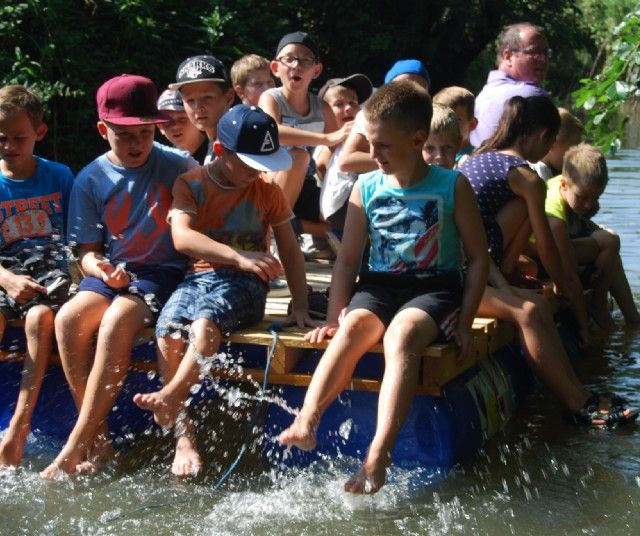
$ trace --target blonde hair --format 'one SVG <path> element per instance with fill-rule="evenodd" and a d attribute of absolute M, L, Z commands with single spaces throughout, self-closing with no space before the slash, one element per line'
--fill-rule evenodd
<path fill-rule="evenodd" d="M 604 189 L 608 182 L 608 173 L 606 161 L 604 154 L 601 150 L 596 147 L 582 143 L 567 150 L 564 157 L 562 175 L 570 180 L 578 186 L 596 187 Z"/>
<path fill-rule="evenodd" d="M 561 122 L 559 130 L 555 141 L 562 142 L 578 138 L 581 139 L 584 132 L 584 124 L 568 110 L 565 108 L 558 108 Z"/>
<path fill-rule="evenodd" d="M 466 88 L 458 86 L 450 86 L 442 89 L 435 94 L 433 98 L 433 103 L 443 105 L 453 109 L 460 106 L 464 109 L 467 119 L 471 120 L 474 116 L 475 100 L 474 94 Z"/>
<path fill-rule="evenodd" d="M 432 107 L 431 100 L 426 90 L 414 82 L 405 80 L 401 80 L 383 85 L 364 103 L 364 113 L 367 121 L 392 121 L 400 128 L 407 132 L 415 132 L 423 129 L 427 134 L 429 133 L 432 114 Z"/>
<path fill-rule="evenodd" d="M 249 76 L 251 73 L 257 70 L 270 69 L 270 63 L 268 59 L 256 54 L 250 54 L 241 57 L 233 63 L 230 72 L 230 77 L 233 85 L 239 85 L 243 87 L 247 84 Z"/>
<path fill-rule="evenodd" d="M 459 123 L 454 111 L 450 107 L 435 103 L 433 105 L 433 112 L 430 124 L 430 133 L 435 134 L 452 133 L 459 137 L 461 136 L 460 132 Z"/>
<path fill-rule="evenodd" d="M 40 99 L 37 95 L 21 85 L 8 85 L 0 88 L 0 118 L 5 119 L 20 111 L 26 112 L 34 129 L 36 129 L 42 124 L 44 112 L 42 103 Z"/>

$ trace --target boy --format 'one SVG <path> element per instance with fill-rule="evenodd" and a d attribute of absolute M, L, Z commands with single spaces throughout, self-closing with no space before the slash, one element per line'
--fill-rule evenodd
<path fill-rule="evenodd" d="M 212 144 L 216 137 L 216 130 L 218 121 L 231 106 L 236 98 L 224 64 L 215 57 L 207 55 L 200 55 L 187 58 L 179 66 L 176 75 L 176 82 L 168 85 L 169 89 L 178 90 L 182 97 L 186 114 L 198 130 L 205 132 L 209 141 L 209 146 L 204 162 L 208 162 L 213 157 Z"/>
<path fill-rule="evenodd" d="M 344 144 L 344 148 L 338 162 L 341 172 L 363 173 L 375 170 L 377 166 L 369 151 L 369 144 L 365 136 L 363 115 L 361 111 L 356 116 L 352 129 Z M 403 80 L 411 80 L 428 91 L 430 80 L 428 70 L 420 60 L 414 59 L 404 59 L 396 62 L 385 75 L 385 83 Z"/>
<path fill-rule="evenodd" d="M 433 98 L 433 103 L 447 106 L 453 110 L 457 118 L 461 136 L 462 136 L 461 148 L 456 155 L 456 165 L 460 165 L 475 148 L 470 141 L 470 134 L 476 128 L 478 121 L 474 116 L 475 100 L 474 94 L 465 88 L 457 86 L 451 86 L 441 89 Z"/>
<path fill-rule="evenodd" d="M 196 166 L 196 162 L 181 151 L 154 142 L 155 125 L 167 120 L 156 110 L 157 90 L 152 81 L 142 76 L 124 74 L 107 80 L 97 91 L 98 131 L 111 148 L 81 170 L 77 177 L 71 194 L 68 230 L 69 242 L 76 245 L 80 265 L 85 276 L 79 285 L 77 294 L 60 309 L 55 324 L 59 353 L 79 415 L 66 443 L 54 461 L 40 474 L 46 478 L 56 478 L 64 474 L 75 474 L 96 470 L 113 452 L 106 420 L 127 373 L 132 348 L 140 331 L 154 322 L 154 317 L 183 276 L 184 258 L 174 248 L 166 218 L 171 201 L 171 190 L 176 176 Z"/>
<path fill-rule="evenodd" d="M 343 143 L 334 146 L 333 151 L 325 146 L 319 147 L 314 154 L 317 174 L 323 180 L 320 192 L 320 209 L 322 217 L 331 224 L 332 228 L 341 232 L 343 228 L 351 189 L 357 178 L 357 174 L 342 172 L 338 166 L 338 159 L 343 147 Z M 356 113 L 360 110 L 360 106 L 371 94 L 373 89 L 370 81 L 364 74 L 354 74 L 344 78 L 330 78 L 319 91 L 318 95 L 330 106 L 336 118 L 338 128 L 355 119 Z"/>
<path fill-rule="evenodd" d="M 166 385 L 158 392 L 135 395 L 134 400 L 140 407 L 153 411 L 157 423 L 164 427 L 182 424 L 186 418 L 181 415 L 191 387 L 200 381 L 198 359 L 213 357 L 218 351 L 222 335 L 258 322 L 263 318 L 269 281 L 281 274 L 284 267 L 293 298 L 292 320 L 301 327 L 314 325 L 308 314 L 304 261 L 290 223 L 293 214 L 280 189 L 260 178 L 262 173 L 284 169 L 291 165 L 291 157 L 279 146 L 277 125 L 271 117 L 258 108 L 240 104 L 234 107 L 220 119 L 218 130 L 218 139 L 214 144 L 216 159 L 211 163 L 179 177 L 173 189 L 174 200 L 169 215 L 175 246 L 190 257 L 191 269 L 161 313 L 156 330 Z M 196 474 L 203 465 L 190 430 L 178 439 L 172 471 L 181 476 Z M 269 227 L 273 228 L 282 264 L 266 249 Z M 189 341 L 172 336 L 174 332 L 184 330 L 186 325 L 190 334 Z"/>
<path fill-rule="evenodd" d="M 429 135 L 422 152 L 425 162 L 432 164 L 438 165 L 444 168 L 453 169 L 456 162 L 456 156 L 461 145 L 462 139 L 457 118 L 454 112 L 450 107 L 436 104 L 434 103 Z"/>
<path fill-rule="evenodd" d="M 66 218 L 73 177 L 67 166 L 33 155 L 34 145 L 46 135 L 47 127 L 43 120 L 43 107 L 39 97 L 21 85 L 9 85 L 0 89 L 0 201 L 2 208 L 0 215 L 0 341 L 9 320 L 24 319 L 27 345 L 19 394 L 14 413 L 0 444 L 0 467 L 18 464 L 21 460 L 31 421 L 52 348 L 54 313 L 67 298 L 70 282 L 63 241 L 66 225 Z"/>
<path fill-rule="evenodd" d="M 207 137 L 204 133 L 197 129 L 186 114 L 182 98 L 179 92 L 175 90 L 168 89 L 163 91 L 158 100 L 157 107 L 169 120 L 165 123 L 160 123 L 158 127 L 161 133 L 175 146 L 186 151 L 199 163 L 203 163 L 208 151 L 209 145 Z"/>
<path fill-rule="evenodd" d="M 339 130 L 331 107 L 318 96 L 309 92 L 310 83 L 321 74 L 323 67 L 319 59 L 319 50 L 315 42 L 307 33 L 301 31 L 284 35 L 276 48 L 275 58 L 271 63 L 271 69 L 274 76 L 282 81 L 282 86 L 265 91 L 260 98 L 260 107 L 277 121 L 281 144 L 289 147 L 289 152 L 292 158 L 292 165 L 290 169 L 273 174 L 272 180 L 281 187 L 291 207 L 295 205 L 302 190 L 311 159 L 308 147 L 322 145 L 333 147 L 344 140 L 351 126 L 350 121 Z M 300 214 L 298 210 L 293 209 L 299 217 L 308 221 L 308 226 L 303 230 L 321 236 L 328 230 L 328 226 L 319 224 L 319 207 L 313 207 L 307 214 Z"/>
<path fill-rule="evenodd" d="M 429 132 L 432 105 L 428 94 L 413 82 L 399 81 L 381 87 L 364 105 L 366 135 L 379 170 L 359 178 L 352 191 L 343 240 L 334 269 L 326 324 L 306 335 L 309 341 L 316 343 L 333 336 L 315 371 L 302 407 L 293 424 L 278 437 L 281 443 L 310 451 L 316 444 L 315 432 L 322 413 L 346 386 L 360 357 L 382 338 L 384 345 L 385 367 L 379 399 L 377 428 L 362 467 L 345 483 L 345 490 L 352 493 L 375 493 L 383 484 L 395 440 L 410 407 L 417 380 L 421 352 L 441 334 L 456 340 L 463 358 L 472 351 L 471 325 L 487 280 L 488 258 L 482 223 L 473 192 L 467 179 L 458 173 L 424 163 L 421 152 Z M 371 242 L 368 272 L 362 272 L 349 303 L 367 235 Z M 460 274 L 460 238 L 466 254 L 468 269 L 463 292 Z M 348 311 L 338 327 L 340 312 L 348 305 Z"/>
<path fill-rule="evenodd" d="M 576 280 L 576 285 L 580 286 L 578 275 L 580 266 L 591 262 L 595 265 L 598 275 L 593 283 L 593 297 L 590 309 L 591 316 L 600 327 L 611 328 L 613 323 L 608 307 L 607 294 L 611 292 L 628 324 L 640 324 L 640 318 L 624 270 L 620 255 L 620 238 L 611 231 L 599 227 L 590 220 L 599 210 L 598 200 L 609 181 L 605 157 L 599 149 L 586 144 L 581 144 L 567 150 L 564 159 L 562 174 L 547 181 L 547 193 L 545 209 L 553 235 L 559 250 L 574 253 L 561 256 L 566 275 Z"/>
<path fill-rule="evenodd" d="M 560 174 L 562 169 L 564 156 L 568 149 L 581 143 L 584 131 L 584 127 L 581 121 L 564 108 L 558 108 L 561 121 L 560 128 L 555 140 L 546 155 L 539 161 L 535 163 L 531 163 L 531 166 L 538 174 L 545 181 Z"/>
<path fill-rule="evenodd" d="M 231 68 L 230 73 L 233 88 L 236 94 L 244 104 L 249 105 L 257 106 L 262 93 L 267 90 L 275 87 L 275 82 L 271 74 L 270 63 L 268 59 L 256 54 L 249 54 L 242 57 L 235 61 Z"/>

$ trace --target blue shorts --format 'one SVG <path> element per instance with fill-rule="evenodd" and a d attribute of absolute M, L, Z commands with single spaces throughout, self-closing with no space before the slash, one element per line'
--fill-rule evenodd
<path fill-rule="evenodd" d="M 412 276 L 377 272 L 362 272 L 347 310 L 365 309 L 375 314 L 387 328 L 396 314 L 404 309 L 416 308 L 425 312 L 432 318 L 439 329 L 440 337 L 449 338 L 455 329 L 462 298 L 462 286 L 461 277 L 458 272 L 449 272 L 425 278 Z"/>
<path fill-rule="evenodd" d="M 101 279 L 93 276 L 85 277 L 78 286 L 78 291 L 91 291 L 106 297 L 110 300 L 122 295 L 132 295 L 140 297 L 147 305 L 156 318 L 176 287 L 183 280 L 184 274 L 183 269 L 168 267 L 147 266 L 143 267 L 127 268 L 135 277 L 127 288 L 114 289 L 105 284 Z"/>
<path fill-rule="evenodd" d="M 214 323 L 223 334 L 249 326 L 263 319 L 268 288 L 255 274 L 228 269 L 217 269 L 211 271 L 188 274 L 165 305 L 156 324 L 156 337 L 164 337 L 177 332 L 188 334 L 191 323 L 199 319 L 207 319 Z"/>

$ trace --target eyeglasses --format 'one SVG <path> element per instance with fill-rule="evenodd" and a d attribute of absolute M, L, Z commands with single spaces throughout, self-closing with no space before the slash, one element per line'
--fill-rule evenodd
<path fill-rule="evenodd" d="M 275 86 L 275 82 L 271 79 L 267 79 L 269 80 L 254 80 L 250 81 L 246 84 L 247 86 L 252 88 L 259 89 L 263 88 L 267 89 L 271 88 Z"/>
<path fill-rule="evenodd" d="M 520 52 L 525 55 L 530 57 L 534 57 L 550 59 L 553 55 L 553 50 L 550 48 L 543 49 L 510 49 L 514 52 Z"/>
<path fill-rule="evenodd" d="M 279 62 L 288 67 L 293 67 L 297 64 L 304 69 L 308 68 L 315 64 L 316 62 L 315 58 L 303 57 L 299 57 L 290 55 L 286 55 L 276 59 Z"/>

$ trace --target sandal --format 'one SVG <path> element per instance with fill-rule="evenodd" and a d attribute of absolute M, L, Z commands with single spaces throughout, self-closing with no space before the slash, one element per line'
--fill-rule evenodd
<path fill-rule="evenodd" d="M 601 426 L 612 427 L 634 421 L 638 418 L 638 412 L 628 408 L 628 401 L 621 397 L 615 395 L 608 397 L 610 400 L 609 410 L 601 407 L 600 400 L 601 395 L 594 392 L 584 404 L 582 408 L 576 412 L 569 415 L 569 421 L 575 424 L 594 426 Z"/>

